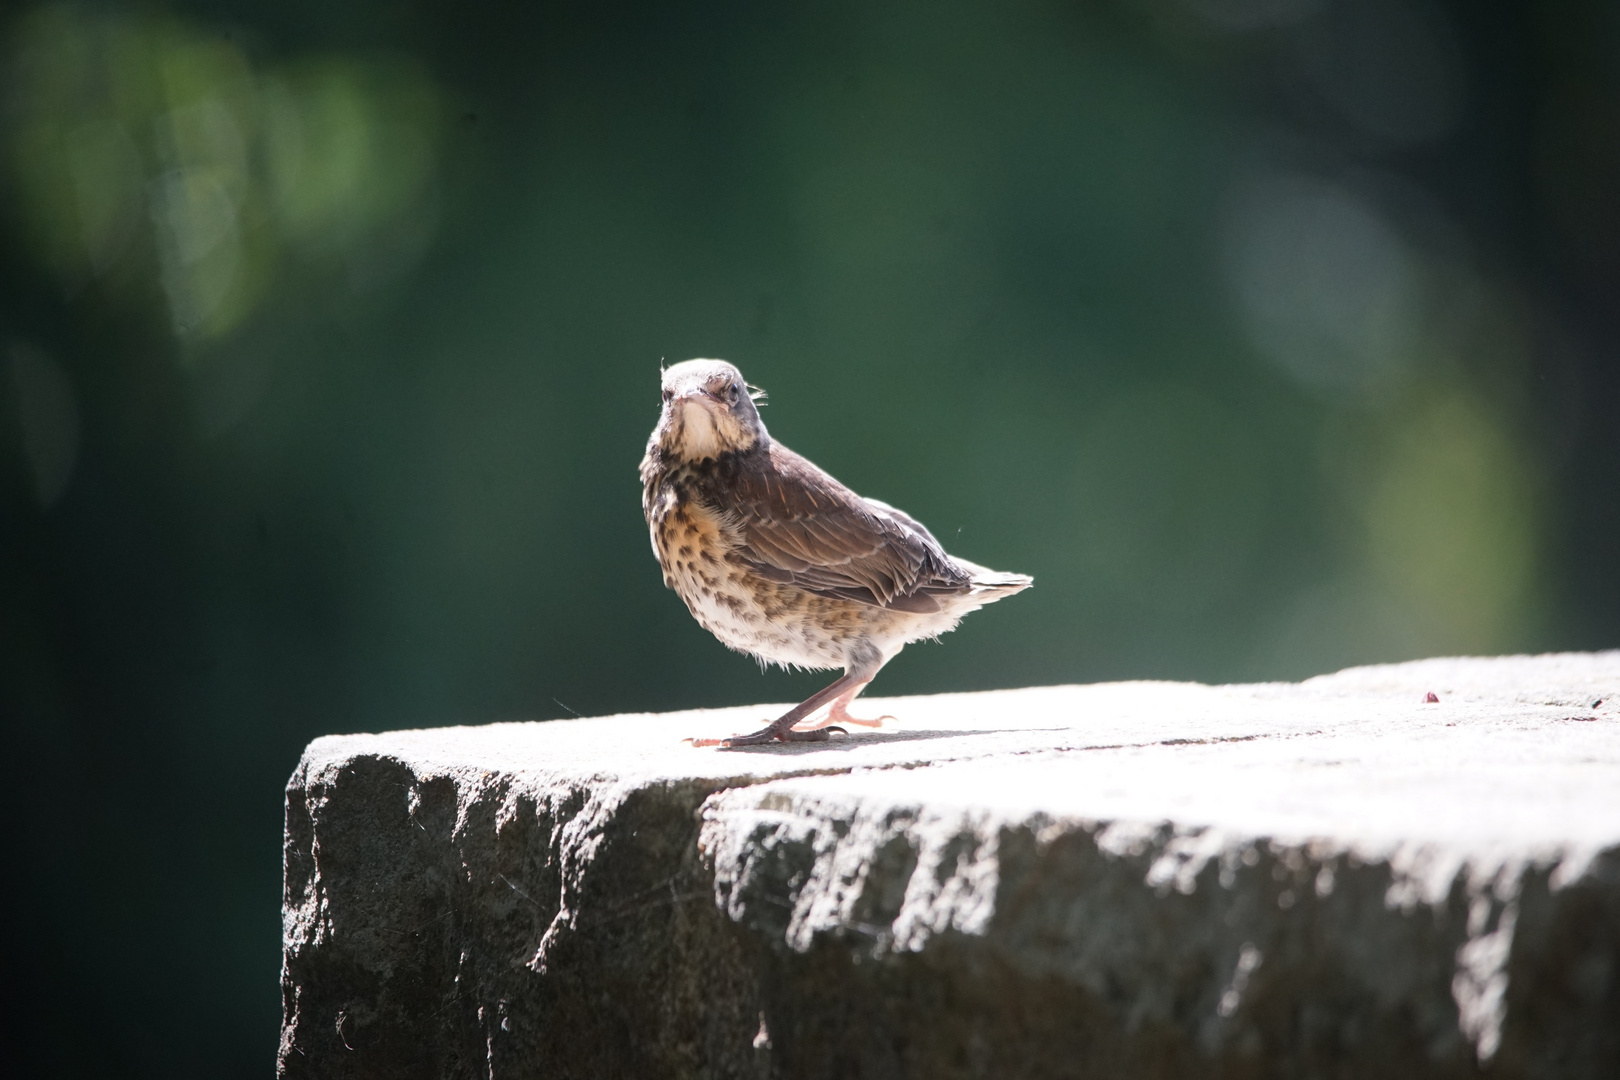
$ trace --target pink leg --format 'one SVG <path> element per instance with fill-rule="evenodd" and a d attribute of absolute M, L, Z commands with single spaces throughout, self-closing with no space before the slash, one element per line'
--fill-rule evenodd
<path fill-rule="evenodd" d="M 816 729 L 802 731 L 794 730 L 795 725 L 811 715 L 823 705 L 836 699 L 843 699 L 846 693 L 852 696 L 851 687 L 856 692 L 871 676 L 860 677 L 848 672 L 759 731 L 726 739 L 698 738 L 683 740 L 695 747 L 721 746 L 732 747 L 764 744 L 775 741 L 792 742 L 814 742 L 825 741 L 830 737 L 827 731 Z"/>
<path fill-rule="evenodd" d="M 802 722 L 794 727 L 797 731 L 810 731 L 834 726 L 853 725 L 875 728 L 881 727 L 884 720 L 895 720 L 895 716 L 887 715 L 872 719 L 853 716 L 848 713 L 847 707 L 870 681 L 869 679 L 858 683 L 846 690 L 835 699 L 824 717 L 814 722 Z"/>

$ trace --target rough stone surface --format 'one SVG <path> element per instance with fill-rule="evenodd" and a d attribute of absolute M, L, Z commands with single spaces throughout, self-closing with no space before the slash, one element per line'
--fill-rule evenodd
<path fill-rule="evenodd" d="M 287 789 L 281 1073 L 294 1077 L 965 1077 L 1620 1076 L 1620 653 L 1426 661 L 1352 670 L 1292 685 L 1109 684 L 883 701 L 898 723 L 832 743 L 695 751 L 679 737 L 747 731 L 778 707 L 320 738 L 309 746 Z"/>

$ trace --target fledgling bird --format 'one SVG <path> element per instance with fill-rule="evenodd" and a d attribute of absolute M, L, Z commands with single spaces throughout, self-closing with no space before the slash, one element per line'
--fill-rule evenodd
<path fill-rule="evenodd" d="M 843 668 L 845 674 L 759 731 L 722 740 L 692 740 L 695 745 L 744 746 L 779 741 L 821 741 L 838 724 L 880 725 L 881 721 L 855 718 L 846 711 L 851 701 L 905 644 L 951 631 L 965 614 L 1030 587 L 1030 576 L 994 571 L 948 554 L 923 524 L 885 503 L 861 497 L 805 458 L 772 440 L 759 417 L 754 395 L 735 366 L 720 360 L 694 358 L 662 373 L 662 410 L 640 466 L 644 511 L 665 584 L 676 591 L 700 624 L 731 648 L 786 667 Z M 825 720 L 804 728 L 796 726 L 830 703 Z"/>

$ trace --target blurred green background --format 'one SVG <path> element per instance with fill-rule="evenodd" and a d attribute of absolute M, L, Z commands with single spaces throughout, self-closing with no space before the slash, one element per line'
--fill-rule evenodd
<path fill-rule="evenodd" d="M 1352 664 L 1448 653 L 1614 647 L 1620 629 L 1620 8 L 1597 0 L 1502 4 L 1329 0 L 1118 0 L 1095 3 L 564 4 L 170 2 L 8 4 L 0 24 L 0 663 L 12 880 L 5 890 L 8 1054 L 43 1075 L 262 1076 L 276 1048 L 281 789 L 304 743 L 320 733 L 797 699 L 826 677 L 767 673 L 715 643 L 661 585 L 640 515 L 635 467 L 656 413 L 659 360 L 719 355 L 770 391 L 770 430 L 862 492 L 903 506 L 966 558 L 1035 575 L 1037 588 L 892 663 L 875 694 L 1112 679 L 1287 680 Z"/>

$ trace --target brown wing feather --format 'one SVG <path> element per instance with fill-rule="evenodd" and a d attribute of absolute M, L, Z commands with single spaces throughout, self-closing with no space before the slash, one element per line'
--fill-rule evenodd
<path fill-rule="evenodd" d="M 760 576 L 815 592 L 903 610 L 925 612 L 939 610 L 935 595 L 965 592 L 970 588 L 969 575 L 952 561 L 926 528 L 903 513 L 862 498 L 804 458 L 777 443 L 737 457 L 715 477 L 718 487 L 704 495 L 733 521 L 739 554 Z"/>

